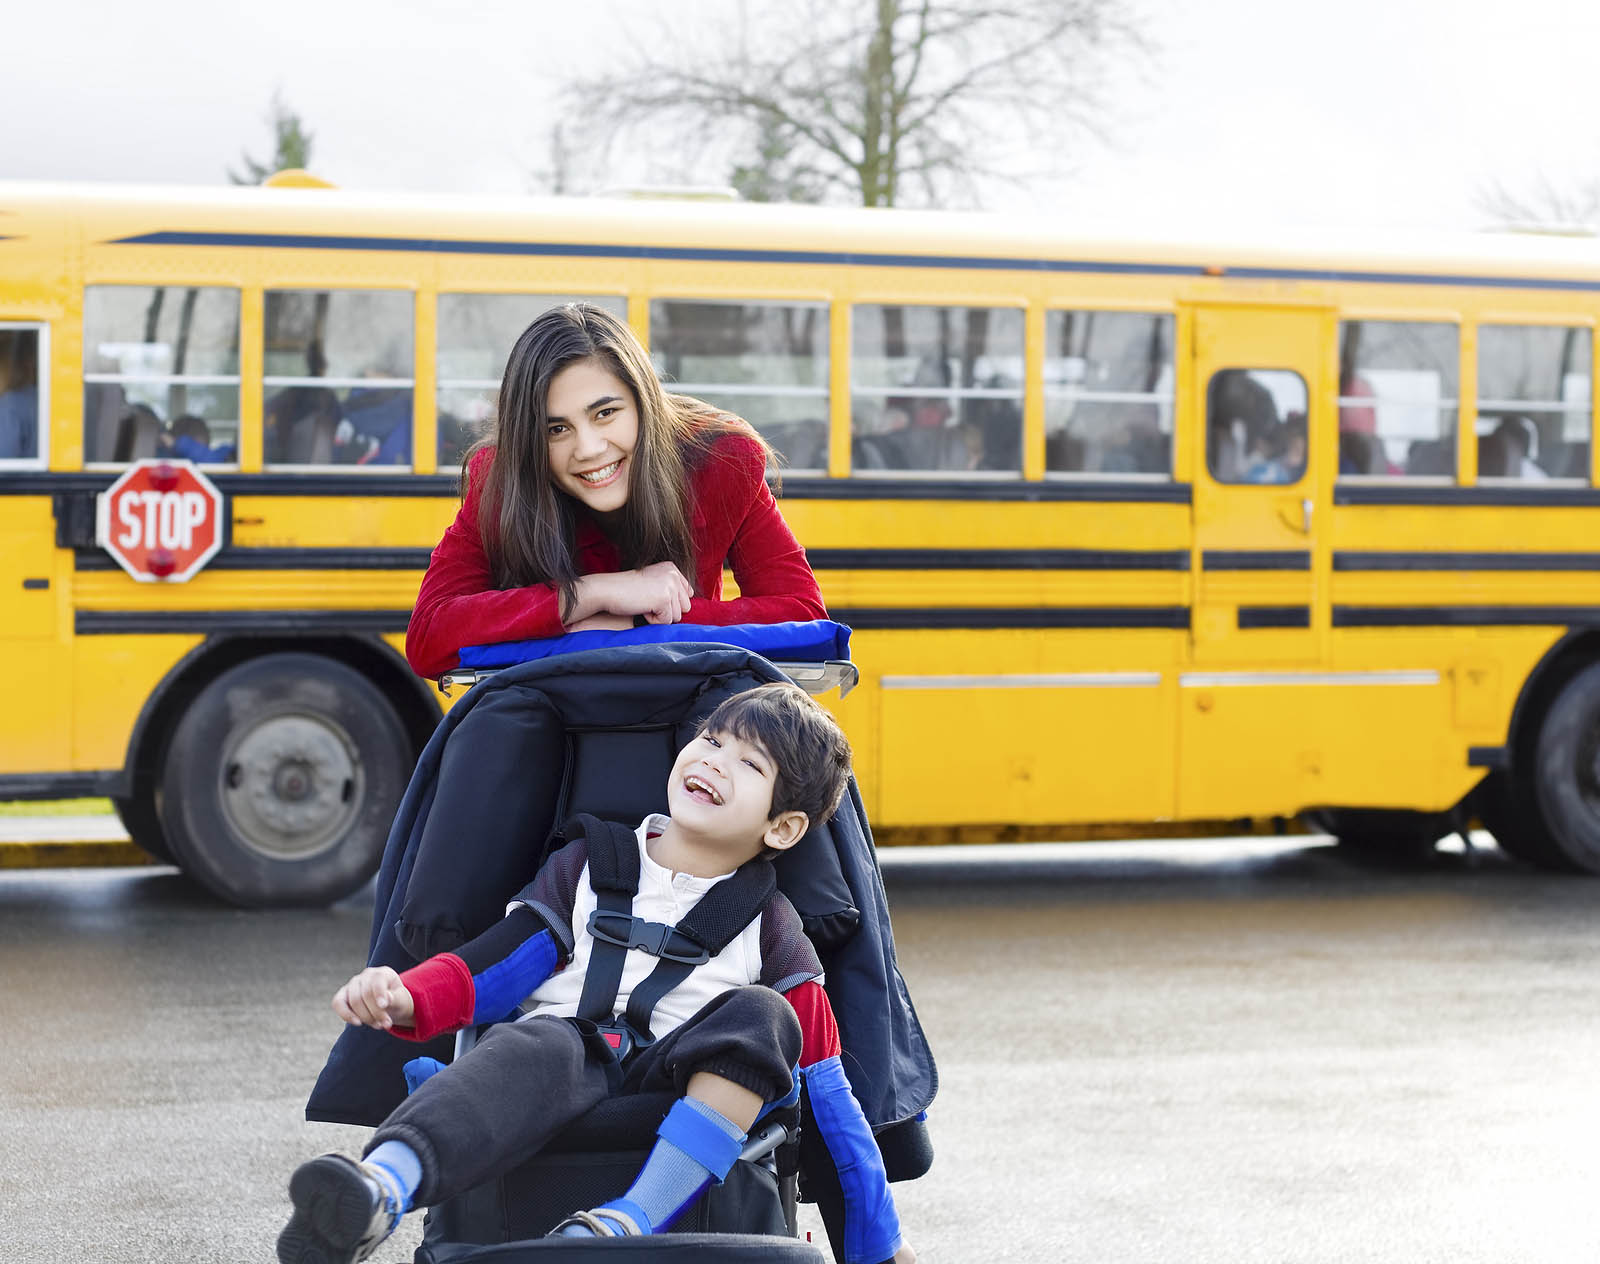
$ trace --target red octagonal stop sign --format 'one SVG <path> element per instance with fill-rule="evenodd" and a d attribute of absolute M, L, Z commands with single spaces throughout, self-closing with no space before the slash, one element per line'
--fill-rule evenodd
<path fill-rule="evenodd" d="M 224 498 L 207 477 L 188 460 L 140 460 L 98 497 L 96 540 L 133 578 L 144 582 L 189 580 L 221 548 Z"/>

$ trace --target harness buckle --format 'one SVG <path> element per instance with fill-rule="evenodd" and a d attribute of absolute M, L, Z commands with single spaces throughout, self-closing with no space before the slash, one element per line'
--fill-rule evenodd
<path fill-rule="evenodd" d="M 689 965 L 700 965 L 710 960 L 711 952 L 677 932 L 675 928 L 662 923 L 650 922 L 635 916 L 597 908 L 591 912 L 587 926 L 590 935 L 597 940 L 626 949 L 640 949 L 657 958 Z"/>

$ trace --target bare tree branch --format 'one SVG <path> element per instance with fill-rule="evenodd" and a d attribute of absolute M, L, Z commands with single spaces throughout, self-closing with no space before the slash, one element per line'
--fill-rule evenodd
<path fill-rule="evenodd" d="M 980 180 L 1020 176 L 1018 158 L 1033 158 L 1056 170 L 1077 142 L 1096 137 L 1104 122 L 1103 81 L 1109 66 L 1146 57 L 1149 47 L 1129 0 L 800 0 L 782 10 L 729 0 L 726 20 L 709 29 L 662 28 L 655 38 L 640 38 L 620 70 L 569 81 L 562 95 L 584 105 L 572 125 L 589 133 L 581 148 L 608 163 L 617 143 L 647 141 L 651 161 L 718 162 L 750 187 L 832 199 L 845 195 L 867 205 L 891 205 L 915 188 L 927 203 L 955 197 L 976 202 Z"/>

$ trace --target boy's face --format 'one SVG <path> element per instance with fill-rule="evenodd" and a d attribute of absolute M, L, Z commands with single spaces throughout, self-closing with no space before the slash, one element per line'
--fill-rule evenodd
<path fill-rule="evenodd" d="M 727 733 L 706 731 L 689 742 L 680 753 L 669 776 L 668 795 L 669 813 L 674 823 L 709 841 L 727 846 L 730 857 L 737 855 L 740 862 L 760 853 L 764 846 L 785 847 L 799 838 L 789 839 L 796 823 L 784 818 L 799 817 L 799 834 L 804 834 L 804 813 L 791 812 L 772 819 L 772 799 L 777 769 L 771 757 L 760 745 Z"/>

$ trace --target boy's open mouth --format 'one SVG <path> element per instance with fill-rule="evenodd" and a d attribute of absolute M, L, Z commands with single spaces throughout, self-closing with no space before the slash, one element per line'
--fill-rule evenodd
<path fill-rule="evenodd" d="M 691 773 L 684 780 L 684 787 L 689 796 L 699 801 L 706 802 L 719 806 L 723 804 L 723 799 L 719 792 L 708 783 Z"/>

